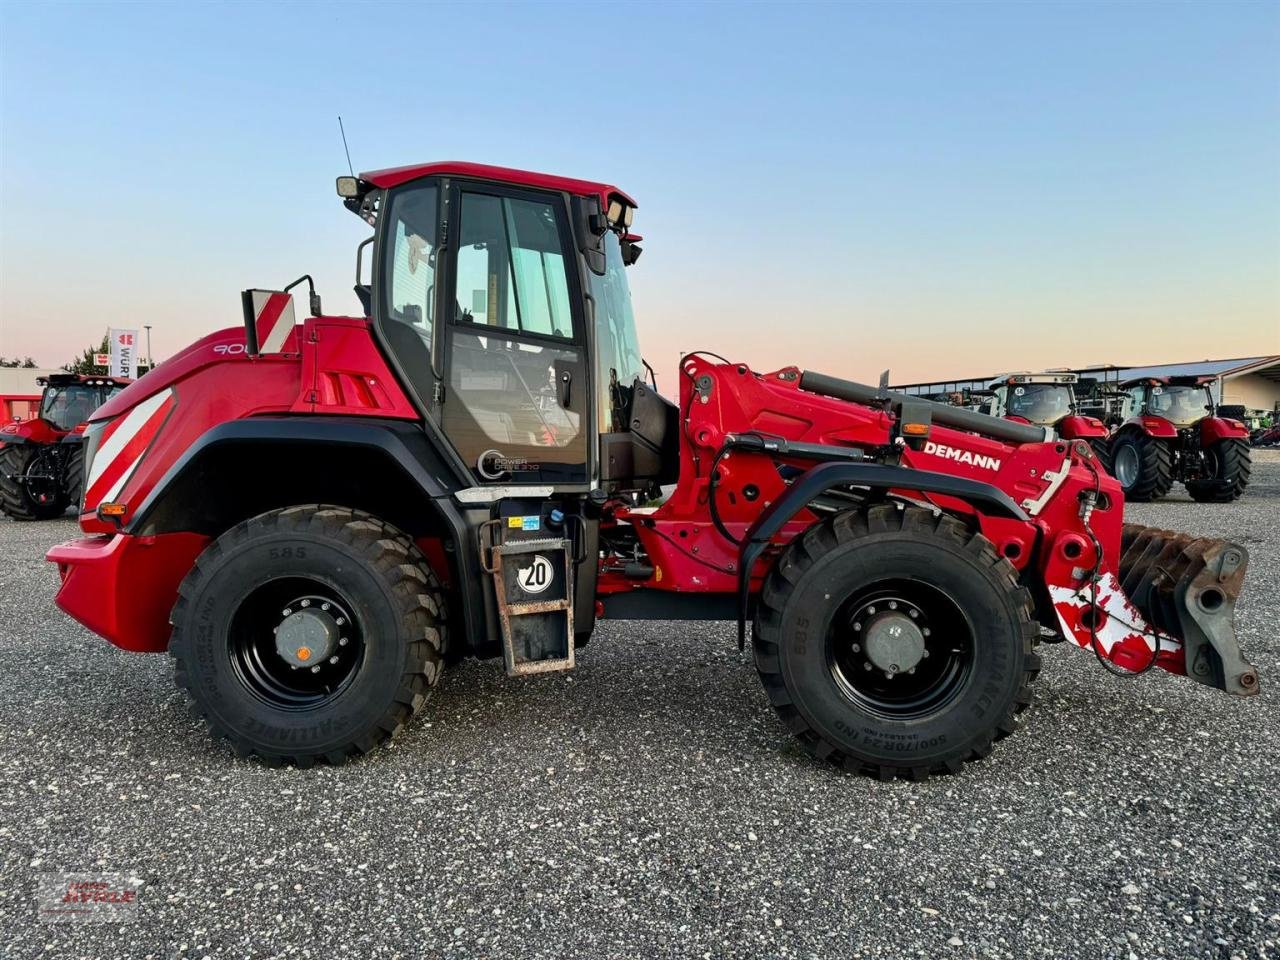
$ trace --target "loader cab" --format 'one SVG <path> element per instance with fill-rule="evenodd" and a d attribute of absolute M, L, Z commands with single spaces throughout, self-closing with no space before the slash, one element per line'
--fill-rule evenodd
<path fill-rule="evenodd" d="M 635 481 L 637 470 L 660 471 L 631 450 L 631 424 L 655 419 L 634 416 L 637 402 L 658 407 L 663 429 L 671 419 L 654 391 L 642 386 L 645 368 L 639 349 L 625 268 L 639 255 L 638 238 L 629 232 L 636 204 L 614 187 L 472 164 L 437 164 L 368 174 L 338 188 L 350 207 L 375 225 L 373 264 L 367 299 L 377 338 L 458 470 L 478 485 L 549 487 L 556 492 L 584 492 L 608 477 L 615 483 Z"/>

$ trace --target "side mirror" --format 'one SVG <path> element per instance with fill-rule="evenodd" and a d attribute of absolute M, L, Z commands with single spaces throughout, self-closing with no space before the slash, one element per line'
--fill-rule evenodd
<path fill-rule="evenodd" d="M 641 247 L 635 242 L 624 239 L 621 243 L 621 252 L 624 265 L 629 266 L 633 265 L 640 257 L 643 251 Z"/>

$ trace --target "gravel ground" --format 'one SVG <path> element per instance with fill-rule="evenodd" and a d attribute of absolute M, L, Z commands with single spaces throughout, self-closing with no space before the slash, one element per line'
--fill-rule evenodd
<path fill-rule="evenodd" d="M 344 769 L 269 770 L 211 743 L 184 710 L 165 657 L 125 654 L 92 636 L 51 606 L 55 575 L 41 557 L 50 543 L 75 534 L 73 523 L 0 524 L 1 672 L 0 686 L 0 955 L 7 957 L 1026 957 L 1280 957 L 1280 638 L 1280 462 L 1261 463 L 1245 500 L 1230 506 L 1195 505 L 1178 493 L 1160 504 L 1129 508 L 1136 521 L 1236 539 L 1253 555 L 1238 623 L 1245 649 L 1262 673 L 1263 696 L 1243 702 L 1163 673 L 1129 681 L 1111 678 L 1080 650 L 1051 646 L 1024 729 L 958 778 L 884 784 L 826 770 L 796 748 L 767 706 L 748 656 L 737 653 L 732 624 L 604 624 L 572 674 L 511 681 L 492 663 L 462 665 L 448 673 L 423 716 L 390 747 Z M 36 876 L 54 870 L 118 872 L 145 880 L 135 923 L 46 925 L 35 920 Z"/>

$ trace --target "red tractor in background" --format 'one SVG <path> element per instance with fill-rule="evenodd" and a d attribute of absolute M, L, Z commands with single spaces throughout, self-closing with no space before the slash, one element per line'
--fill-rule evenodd
<path fill-rule="evenodd" d="M 1182 377 L 1143 377 L 1126 381 L 1119 386 L 1129 394 L 1110 442 L 1114 474 L 1124 489 L 1127 500 L 1150 501 L 1166 496 L 1175 481 L 1182 482 L 1193 499 L 1203 502 L 1230 502 L 1241 496 L 1248 485 L 1251 471 L 1249 432 L 1242 422 L 1213 415 L 1215 409 L 1210 386 L 1215 378 L 1190 376 Z"/>
<path fill-rule="evenodd" d="M 0 511 L 16 520 L 48 519 L 62 515 L 70 504 L 79 503 L 83 471 L 83 431 L 92 412 L 131 383 L 130 379 L 66 373 L 39 378 L 37 382 L 43 387 L 38 417 L 0 426 Z"/>
<path fill-rule="evenodd" d="M 1107 427 L 1102 420 L 1081 413 L 1073 390 L 1079 378 L 1076 373 L 1050 371 L 1042 373 L 1020 373 L 1007 375 L 993 385 L 991 398 L 982 408 L 990 414 L 1017 422 L 1032 424 L 1052 429 L 1063 440 L 1083 440 L 1088 443 L 1101 463 L 1109 470 L 1110 464 Z"/>
<path fill-rule="evenodd" d="M 1249 558 L 1240 545 L 1123 524 L 1123 494 L 1087 443 L 1007 420 L 785 365 L 766 374 L 701 350 L 679 360 L 675 403 L 660 395 L 639 349 L 626 274 L 640 255 L 632 199 L 615 185 L 450 161 L 338 178 L 343 203 L 374 228 L 355 258 L 361 316 L 325 316 L 312 288 L 310 317 L 295 325 L 290 288 L 243 292 L 244 325 L 213 332 L 159 366 L 94 413 L 87 431 L 83 537 L 48 551 L 60 574 L 59 607 L 122 649 L 169 653 L 197 714 L 239 753 L 278 763 L 340 762 L 374 748 L 419 712 L 446 665 L 463 657 L 500 658 L 511 676 L 570 669 L 598 619 L 737 620 L 740 646 L 750 634 L 767 701 L 808 751 L 825 762 L 888 779 L 956 772 L 1015 730 L 1042 664 L 1034 646 L 1047 638 L 1081 646 L 1114 672 L 1160 668 L 1239 696 L 1258 692 L 1258 673 L 1242 658 L 1231 621 Z M 362 278 L 363 247 L 373 244 L 369 283 Z M 658 507 L 648 506 L 665 484 L 675 489 Z"/>

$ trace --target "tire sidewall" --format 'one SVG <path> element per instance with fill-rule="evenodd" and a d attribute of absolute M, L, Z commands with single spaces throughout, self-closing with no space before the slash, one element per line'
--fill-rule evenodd
<path fill-rule="evenodd" d="M 374 566 L 345 543 L 327 538 L 282 531 L 256 537 L 217 556 L 212 562 L 200 561 L 203 576 L 184 611 L 185 659 L 193 693 L 225 729 L 240 737 L 278 749 L 318 754 L 339 747 L 364 734 L 389 711 L 400 687 L 409 652 L 397 600 Z M 231 662 L 230 626 L 236 611 L 252 592 L 269 580 L 303 576 L 330 587 L 345 599 L 365 641 L 362 661 L 347 687 L 331 700 L 308 710 L 289 711 L 266 703 L 246 686 Z"/>
<path fill-rule="evenodd" d="M 967 750 L 975 741 L 990 740 L 996 725 L 1011 713 L 1024 679 L 1025 656 L 1022 622 L 1014 598 L 992 569 L 978 564 L 972 555 L 948 544 L 901 534 L 872 535 L 833 550 L 815 562 L 790 597 L 784 610 L 778 657 L 783 679 L 796 707 L 820 737 L 852 754 L 886 763 L 928 765 Z M 885 579 L 919 579 L 951 595 L 973 631 L 974 661 L 962 688 L 952 700 L 933 715 L 917 719 L 891 719 L 867 713 L 840 691 L 827 662 L 828 633 L 834 616 L 850 593 L 848 583 L 860 590 Z"/>

